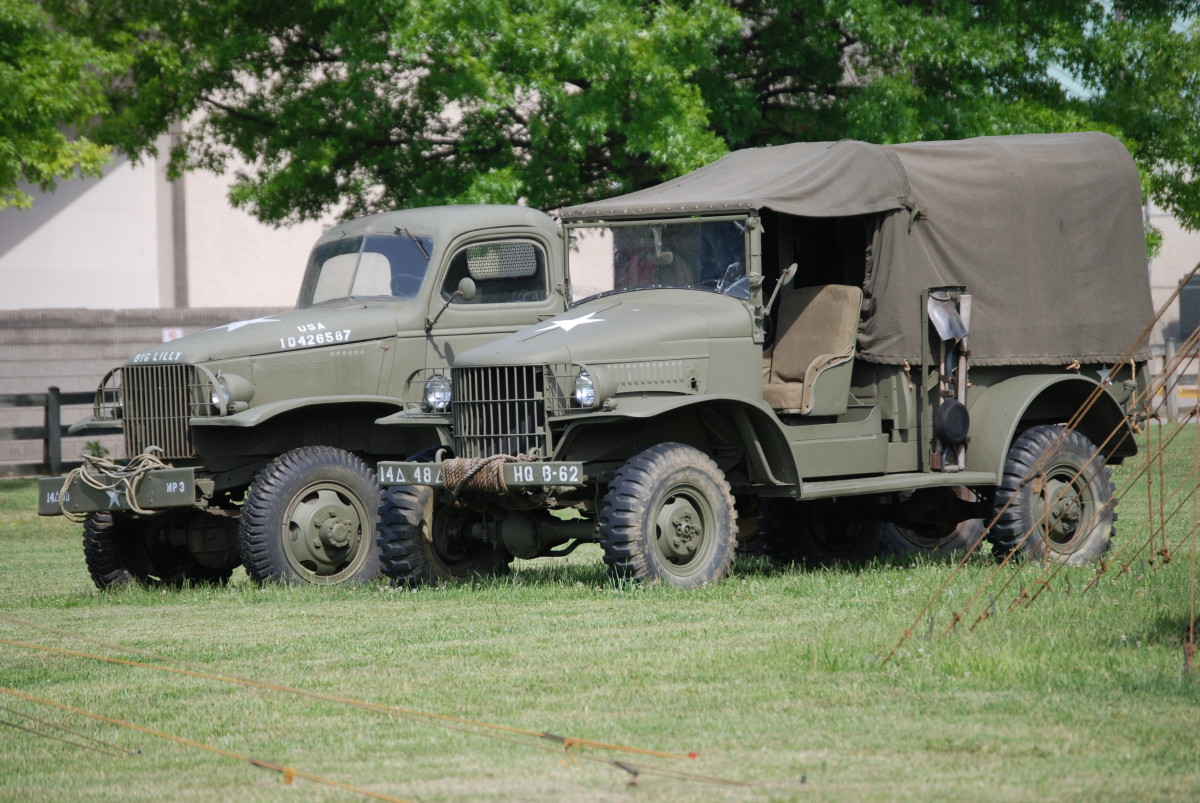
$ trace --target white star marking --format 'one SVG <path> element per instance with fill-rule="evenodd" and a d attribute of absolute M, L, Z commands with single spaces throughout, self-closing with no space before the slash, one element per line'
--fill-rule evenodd
<path fill-rule="evenodd" d="M 559 328 L 564 331 L 569 332 L 576 327 L 585 324 L 603 322 L 604 319 L 594 319 L 595 312 L 591 312 L 581 317 L 574 319 L 556 321 L 552 321 L 550 325 L 536 331 L 541 332 L 549 331 L 555 328 Z"/>
<path fill-rule="evenodd" d="M 109 509 L 119 509 L 121 505 L 120 496 L 120 491 L 107 490 L 106 492 L 109 498 Z"/>
<path fill-rule="evenodd" d="M 265 317 L 254 319 L 230 323 L 226 325 L 215 327 L 209 331 L 224 328 L 228 332 L 232 332 L 245 326 L 259 323 L 280 322 L 272 317 Z"/>

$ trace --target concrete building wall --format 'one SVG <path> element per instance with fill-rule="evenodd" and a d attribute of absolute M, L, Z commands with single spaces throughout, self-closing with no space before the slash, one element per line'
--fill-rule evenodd
<path fill-rule="evenodd" d="M 1186 231 L 1174 217 L 1152 206 L 1148 209 L 1147 220 L 1163 233 L 1163 242 L 1159 253 L 1150 263 L 1150 278 L 1152 297 L 1156 310 L 1166 303 L 1179 284 L 1200 262 L 1200 231 Z M 1156 331 L 1152 342 L 1161 343 L 1168 339 L 1179 341 L 1180 301 L 1176 300 L 1165 312 Z"/>
<path fill-rule="evenodd" d="M 274 228 L 261 223 L 246 212 L 232 208 L 228 201 L 228 179 L 208 173 L 192 173 L 184 178 L 186 205 L 187 297 L 189 307 L 217 307 L 240 305 L 291 307 L 295 304 L 309 251 L 328 226 L 322 223 L 308 222 L 285 228 Z"/>
<path fill-rule="evenodd" d="M 75 307 L 159 307 L 159 242 L 155 225 L 159 190 L 154 171 L 122 160 L 111 165 L 102 178 L 63 182 L 54 195 L 36 194 L 33 208 L 24 211 L 10 207 L 0 211 L 0 309 Z"/>
<path fill-rule="evenodd" d="M 0 310 L 77 308 L 112 309 L 255 306 L 287 307 L 294 305 L 308 252 L 329 224 L 311 222 L 283 228 L 268 227 L 228 203 L 229 179 L 205 173 L 189 174 L 175 184 L 166 180 L 160 160 L 151 159 L 138 166 L 123 159 L 114 161 L 101 177 L 62 182 L 53 194 L 32 193 L 35 199 L 31 210 L 0 209 Z"/>

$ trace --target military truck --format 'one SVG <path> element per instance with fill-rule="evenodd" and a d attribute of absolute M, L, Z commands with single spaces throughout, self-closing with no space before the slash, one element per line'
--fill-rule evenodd
<path fill-rule="evenodd" d="M 227 579 L 240 562 L 253 580 L 332 584 L 364 581 L 380 574 L 375 534 L 379 490 L 372 464 L 382 456 L 406 456 L 443 443 L 436 427 L 379 427 L 374 421 L 398 410 L 439 412 L 448 404 L 449 366 L 456 354 L 565 310 L 562 245 L 558 224 L 542 212 L 519 206 L 459 206 L 390 212 L 341 223 L 322 236 L 311 251 L 296 310 L 232 323 L 141 351 L 104 377 L 96 394 L 93 417 L 79 424 L 122 431 L 129 463 L 90 461 L 83 476 L 41 480 L 39 513 L 87 515 L 83 533 L 86 564 L 98 588 L 130 582 L 157 583 Z"/>
<path fill-rule="evenodd" d="M 454 356 L 445 422 L 449 446 L 425 460 L 382 461 L 377 469 L 386 491 L 379 529 L 384 571 L 399 583 L 418 583 L 500 569 L 512 558 L 565 554 L 580 543 L 600 542 L 607 565 L 618 576 L 690 587 L 722 579 L 729 571 L 738 536 L 755 534 L 768 554 L 785 562 L 865 558 L 878 550 L 883 524 L 908 549 L 935 550 L 967 537 L 960 523 L 1000 516 L 989 534 L 994 549 L 1081 563 L 1104 553 L 1114 532 L 1115 502 L 1108 467 L 1137 452 L 1131 433 L 1146 382 L 1145 326 L 1152 319 L 1138 173 L 1122 143 L 1101 133 L 996 137 L 881 146 L 855 141 L 795 144 L 739 151 L 679 179 L 622 197 L 563 209 L 571 307 L 562 315 Z M 382 429 L 406 425 L 413 413 L 401 411 L 379 422 Z"/>

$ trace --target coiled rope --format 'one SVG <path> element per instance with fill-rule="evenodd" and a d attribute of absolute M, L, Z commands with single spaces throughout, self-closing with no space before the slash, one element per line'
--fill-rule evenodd
<path fill-rule="evenodd" d="M 143 509 L 139 506 L 136 499 L 138 487 L 150 471 L 172 467 L 161 459 L 164 450 L 156 446 L 148 446 L 146 451 L 129 460 L 123 465 L 97 455 L 83 454 L 83 463 L 66 475 L 58 496 L 60 512 L 69 519 L 76 522 L 82 522 L 88 517 L 88 513 L 72 513 L 66 509 L 65 502 L 71 487 L 77 481 L 94 489 L 105 492 L 114 492 L 124 497 L 130 509 L 141 515 L 150 515 L 157 512 Z"/>
<path fill-rule="evenodd" d="M 504 465 L 508 463 L 537 461 L 538 456 L 521 453 L 515 456 L 509 455 L 496 455 L 485 458 L 450 458 L 443 460 L 440 464 L 444 485 L 456 497 L 465 491 L 483 493 L 503 493 L 509 491 L 504 474 Z"/>

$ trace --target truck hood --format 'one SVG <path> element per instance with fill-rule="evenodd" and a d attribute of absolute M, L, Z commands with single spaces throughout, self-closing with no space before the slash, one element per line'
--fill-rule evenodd
<path fill-rule="evenodd" d="M 366 341 L 395 336 L 399 330 L 411 329 L 420 334 L 424 317 L 424 304 L 418 301 L 400 302 L 359 301 L 335 306 L 318 306 L 286 311 L 255 319 L 233 322 L 148 348 L 130 358 L 126 365 L 157 363 L 196 363 L 301 350 L 314 347 Z"/>
<path fill-rule="evenodd" d="M 649 290 L 598 299 L 576 307 L 565 313 L 460 355 L 454 365 L 465 367 L 549 363 L 597 364 L 615 361 L 670 359 L 708 356 L 708 342 L 715 338 L 744 337 L 751 331 L 751 316 L 746 303 L 738 299 L 706 292 L 685 290 Z"/>

